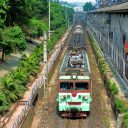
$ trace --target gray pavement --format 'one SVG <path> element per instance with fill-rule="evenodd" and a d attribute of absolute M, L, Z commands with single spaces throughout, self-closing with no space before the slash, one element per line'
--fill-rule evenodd
<path fill-rule="evenodd" d="M 5 75 L 10 71 L 13 69 L 16 69 L 18 65 L 20 59 L 22 55 L 21 53 L 17 52 L 18 53 L 13 53 L 10 55 L 5 56 L 4 62 L 0 62 L 0 81 L 1 79 L 4 75 Z M 25 51 L 24 52 L 28 57 L 30 54 L 36 46 L 36 45 L 31 43 L 27 43 L 27 47 Z M 1 57 L 1 53 L 0 55 Z"/>

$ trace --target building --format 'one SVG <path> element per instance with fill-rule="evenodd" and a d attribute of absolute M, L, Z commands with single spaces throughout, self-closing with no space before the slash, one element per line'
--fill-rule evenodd
<path fill-rule="evenodd" d="M 74 7 L 74 11 L 77 12 L 83 12 L 83 7 Z"/>
<path fill-rule="evenodd" d="M 114 5 L 128 2 L 128 0 L 96 0 L 96 3 L 97 7 L 101 8 Z"/>
<path fill-rule="evenodd" d="M 108 7 L 98 9 L 87 14 L 87 23 L 97 39 L 99 44 L 104 51 L 106 55 L 110 57 L 112 60 L 113 64 L 118 71 L 121 76 L 126 80 L 126 83 L 128 83 L 128 2 L 126 3 L 120 4 Z M 127 88 L 123 87 L 121 88 L 125 89 Z"/>

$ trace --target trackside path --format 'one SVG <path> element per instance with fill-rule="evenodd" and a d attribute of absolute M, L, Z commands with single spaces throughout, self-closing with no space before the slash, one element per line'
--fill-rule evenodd
<path fill-rule="evenodd" d="M 95 57 L 89 42 L 88 39 L 86 31 L 85 32 L 86 43 L 88 55 L 91 69 L 92 81 L 92 101 L 91 105 L 92 109 L 91 107 L 92 112 L 91 113 L 94 119 L 95 127 L 93 128 L 115 128 L 115 120 L 111 106 L 109 103 L 109 99 L 106 92 L 102 79 Z"/>

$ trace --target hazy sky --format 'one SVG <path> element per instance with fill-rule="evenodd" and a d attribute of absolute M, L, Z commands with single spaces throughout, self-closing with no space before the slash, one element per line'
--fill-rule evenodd
<path fill-rule="evenodd" d="M 89 2 L 87 1 L 95 2 L 95 0 L 61 0 L 61 1 L 74 2 Z"/>

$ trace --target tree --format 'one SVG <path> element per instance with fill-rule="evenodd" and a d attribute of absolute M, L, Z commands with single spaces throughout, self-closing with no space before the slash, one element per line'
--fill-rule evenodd
<path fill-rule="evenodd" d="M 20 24 L 28 22 L 27 21 L 30 17 L 32 13 L 32 10 L 30 4 L 28 4 L 30 5 L 28 5 L 26 0 L 9 0 L 9 5 L 10 7 L 8 11 L 7 20 L 7 25 L 14 25 L 15 23 Z M 31 0 L 30 0 L 30 3 L 33 1 Z"/>
<path fill-rule="evenodd" d="M 9 54 L 17 50 L 20 51 L 21 51 L 25 50 L 26 46 L 26 43 L 24 35 L 22 32 L 21 28 L 17 26 L 13 26 L 15 27 L 6 27 L 6 28 L 2 30 L 1 35 L 1 39 L 0 37 L 1 42 L 0 46 L 1 46 L 3 50 L 2 57 L 2 62 L 4 59 L 4 54 Z"/>
<path fill-rule="evenodd" d="M 65 8 L 60 5 L 53 2 L 51 2 L 51 28 L 52 30 L 56 30 L 62 26 L 63 25 L 65 25 L 66 21 L 65 12 Z"/>
<path fill-rule="evenodd" d="M 19 27 L 25 28 L 23 31 L 31 36 L 40 36 L 42 35 L 44 30 L 48 31 L 48 20 L 49 19 L 44 16 L 48 13 L 48 5 L 47 0 L 8 0 L 10 8 L 9 8 L 7 21 L 5 17 L 5 19 L 7 24 L 1 29 L 0 30 L 0 46 L 3 50 L 2 61 L 4 58 L 4 54 L 9 54 L 15 51 L 21 51 L 25 49 L 26 48 L 26 44 L 24 35 L 21 28 Z M 40 69 L 40 62 L 42 62 L 43 58 L 43 48 L 42 44 L 38 45 L 35 49 L 28 57 L 24 54 L 20 61 L 18 66 L 17 69 L 12 70 L 9 74 L 3 77 L 0 84 L 0 115 L 9 110 L 9 107 L 12 102 L 15 102 L 22 97 L 24 93 L 27 89 L 27 83 L 31 83 L 31 78 L 33 78 L 36 76 Z M 51 5 L 51 19 L 52 21 L 51 28 L 55 28 L 50 41 L 47 42 L 48 50 L 50 52 L 52 51 L 58 39 L 62 36 L 66 29 L 65 25 L 66 21 L 65 8 L 57 4 L 52 2 Z M 68 15 L 69 17 L 73 17 L 73 11 L 68 10 Z M 44 22 L 46 19 L 46 23 Z M 15 25 L 20 25 L 18 26 Z"/>
<path fill-rule="evenodd" d="M 9 0 L 9 3 L 10 7 L 8 11 L 7 21 L 7 25 L 12 25 L 17 24 L 22 26 L 23 25 L 28 23 L 29 19 L 33 19 L 31 18 L 36 17 L 38 19 L 42 18 L 42 16 L 46 15 L 48 11 L 48 5 L 47 0 Z"/>
<path fill-rule="evenodd" d="M 85 5 L 83 7 L 84 11 L 90 11 L 95 9 L 95 8 L 94 4 L 93 6 L 91 2 L 89 2 L 85 3 Z"/>
<path fill-rule="evenodd" d="M 73 23 L 73 20 L 74 16 L 73 18 L 74 12 L 73 8 L 67 8 L 67 15 L 70 22 Z"/>
<path fill-rule="evenodd" d="M 8 1 L 9 0 L 0 0 L 0 27 L 3 27 L 4 25 L 4 23 L 6 19 L 7 13 L 6 13 L 8 9 L 8 3 L 7 5 Z"/>
<path fill-rule="evenodd" d="M 37 19 L 41 18 L 40 19 L 46 15 L 48 15 L 48 4 L 47 0 L 36 0 L 33 4 L 32 9 L 34 10 L 33 13 L 34 17 L 39 18 Z"/>
<path fill-rule="evenodd" d="M 33 18 L 29 20 L 28 27 L 26 31 L 27 31 L 27 34 L 33 37 L 38 37 L 43 35 L 43 32 L 48 30 L 48 27 L 46 23 L 41 20 L 38 20 L 34 18 Z"/>

